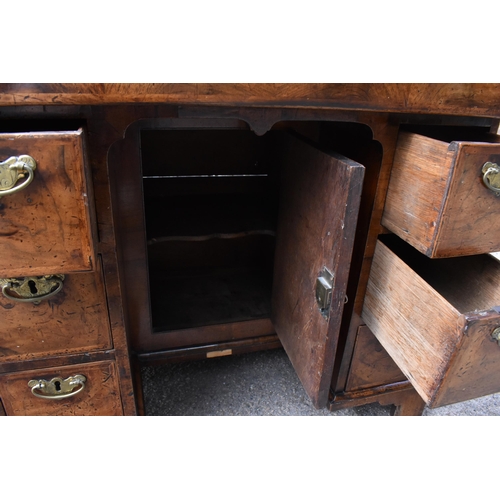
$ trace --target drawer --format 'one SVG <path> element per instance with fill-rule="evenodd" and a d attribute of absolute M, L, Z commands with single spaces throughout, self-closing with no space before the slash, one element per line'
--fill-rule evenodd
<path fill-rule="evenodd" d="M 500 263 L 489 254 L 449 259 L 429 259 L 402 241 L 389 237 L 377 243 L 362 314 L 364 321 L 429 406 L 435 407 L 479 397 L 500 391 L 500 346 L 496 339 L 500 337 Z"/>
<path fill-rule="evenodd" d="M 5 292 L 11 299 L 0 293 L 1 320 L 0 325 L 0 362 L 21 361 L 42 356 L 77 353 L 111 348 L 110 328 L 100 260 L 98 259 L 95 272 L 63 275 L 53 281 L 55 294 L 37 303 L 31 302 L 18 302 L 19 295 L 14 287 Z M 35 277 L 30 284 L 23 283 L 25 288 L 29 286 L 29 291 L 34 288 L 43 288 Z M 49 279 L 49 286 L 53 283 Z"/>
<path fill-rule="evenodd" d="M 367 326 L 361 325 L 358 329 L 351 363 L 345 389 L 346 392 L 355 391 L 388 384 L 404 381 L 406 380 L 404 375 L 380 343 Z"/>
<path fill-rule="evenodd" d="M 90 183 L 87 177 L 88 173 L 86 169 L 83 130 L 76 131 L 0 134 L 0 277 L 27 276 L 85 271 L 93 270 L 95 259 L 91 203 Z M 27 161 L 26 156 L 33 158 Z"/>
<path fill-rule="evenodd" d="M 80 364 L 49 369 L 25 371 L 0 375 L 0 400 L 7 416 L 34 416 L 39 415 L 54 416 L 58 415 L 65 416 L 75 415 L 84 416 L 117 416 L 123 414 L 116 367 L 113 361 L 103 361 L 92 363 Z M 40 387 L 43 383 L 47 388 Z M 46 399 L 39 396 L 51 397 Z"/>
<path fill-rule="evenodd" d="M 382 224 L 391 231 L 431 258 L 472 255 L 500 250 L 500 189 L 500 174 L 494 174 L 500 162 L 500 137 L 491 134 L 480 136 L 478 141 L 455 141 L 441 140 L 411 132 L 400 132 L 383 215 Z M 485 165 L 489 173 L 482 172 Z M 448 136 L 454 136 L 452 131 Z"/>

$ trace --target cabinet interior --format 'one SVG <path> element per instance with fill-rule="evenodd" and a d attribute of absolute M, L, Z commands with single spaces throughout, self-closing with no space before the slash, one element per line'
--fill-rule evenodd
<path fill-rule="evenodd" d="M 178 128 L 172 119 L 167 126 L 150 122 L 138 130 L 141 168 L 141 199 L 143 206 L 146 264 L 135 276 L 134 289 L 144 290 L 135 297 L 147 297 L 148 316 L 137 329 L 136 349 L 142 353 L 165 353 L 169 350 L 271 336 L 276 332 L 275 317 L 277 305 L 275 264 L 287 260 L 286 255 L 276 251 L 280 236 L 294 232 L 280 220 L 298 200 L 284 199 L 284 181 L 295 176 L 303 161 L 290 154 L 290 134 L 306 146 L 315 152 L 303 167 L 322 172 L 321 156 L 341 155 L 367 166 L 368 187 L 378 174 L 382 155 L 380 144 L 373 140 L 372 131 L 365 125 L 349 122 L 278 122 L 264 135 L 257 135 L 243 122 L 234 122 L 227 126 L 182 122 Z M 311 196 L 311 202 L 304 205 L 303 215 L 321 232 L 321 214 L 330 206 L 340 213 L 331 220 L 341 221 L 346 206 L 333 195 L 337 188 L 323 186 L 317 191 L 302 190 L 305 196 Z M 319 241 L 308 241 L 310 256 L 287 279 L 303 282 L 307 274 L 321 272 Z M 361 198 L 360 219 L 367 222 L 375 194 L 367 188 Z M 353 297 L 363 256 L 355 254 L 352 261 L 352 286 L 348 284 L 348 292 Z M 304 291 L 302 302 L 312 300 L 315 309 L 315 286 L 313 281 Z M 364 222 L 356 230 L 357 245 L 362 248 L 368 227 Z M 293 238 L 285 252 L 294 251 Z M 350 222 L 347 227 L 355 229 Z"/>
<path fill-rule="evenodd" d="M 249 130 L 142 130 L 141 135 L 142 167 L 152 325 L 154 333 L 270 317 L 272 279 L 278 203 L 277 167 L 270 157 L 272 135 L 260 137 Z"/>

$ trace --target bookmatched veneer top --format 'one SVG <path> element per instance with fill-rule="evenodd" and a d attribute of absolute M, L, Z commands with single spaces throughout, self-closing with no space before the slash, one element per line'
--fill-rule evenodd
<path fill-rule="evenodd" d="M 151 84 L 87 83 L 67 83 L 63 84 L 49 83 L 0 84 L 0 106 L 35 105 L 82 105 L 139 103 L 224 105 L 319 108 L 402 113 L 441 114 L 471 116 L 500 117 L 500 84 L 396 84 L 339 83 L 303 84 L 291 84 L 265 83 L 259 84 L 159 83 Z"/>

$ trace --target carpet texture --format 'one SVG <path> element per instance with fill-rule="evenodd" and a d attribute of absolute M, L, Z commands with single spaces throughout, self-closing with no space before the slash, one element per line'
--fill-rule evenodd
<path fill-rule="evenodd" d="M 190 362 L 147 367 L 142 369 L 145 409 L 146 415 L 169 416 L 327 416 L 389 416 L 392 408 L 373 404 L 332 412 L 325 409 L 318 410 L 314 408 L 299 381 L 291 364 L 283 350 L 279 349 L 254 353 Z M 500 393 L 474 400 L 431 410 L 426 408 L 424 412 L 424 416 L 500 415 Z"/>

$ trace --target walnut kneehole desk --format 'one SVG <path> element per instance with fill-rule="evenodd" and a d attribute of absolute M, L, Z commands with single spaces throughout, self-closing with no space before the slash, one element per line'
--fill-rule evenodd
<path fill-rule="evenodd" d="M 489 254 L 500 251 L 500 141 L 497 133 L 500 115 L 500 84 L 196 84 L 0 84 L 0 273 L 2 320 L 0 327 L 0 413 L 8 415 L 133 415 L 142 413 L 140 364 L 175 362 L 284 347 L 313 405 L 334 410 L 375 402 L 393 406 L 396 415 L 420 415 L 426 405 L 436 407 L 500 391 L 500 264 Z"/>

